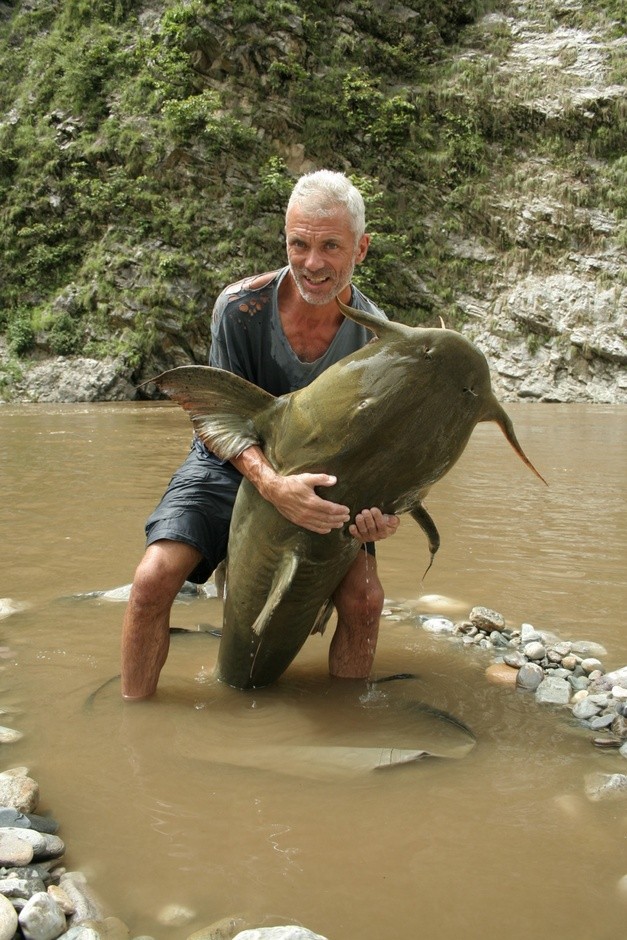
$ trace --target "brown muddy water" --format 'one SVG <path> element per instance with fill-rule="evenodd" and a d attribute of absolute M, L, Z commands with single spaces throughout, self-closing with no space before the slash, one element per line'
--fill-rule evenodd
<path fill-rule="evenodd" d="M 238 693 L 211 679 L 218 641 L 205 633 L 174 636 L 157 697 L 149 703 L 123 704 L 115 679 L 87 703 L 89 695 L 117 672 L 122 604 L 72 596 L 127 584 L 143 547 L 143 521 L 189 445 L 188 419 L 173 405 L 95 405 L 0 407 L 0 594 L 28 605 L 0 625 L 0 644 L 11 647 L 0 674 L 2 723 L 24 731 L 23 741 L 1 747 L 2 769 L 25 764 L 41 785 L 42 805 L 60 820 L 68 867 L 84 870 L 110 912 L 127 922 L 133 933 L 177 940 L 226 915 L 243 914 L 250 924 L 300 922 L 333 940 L 367 940 L 417 936 L 438 940 L 493 937 L 604 940 L 627 936 L 627 902 L 617 884 L 627 873 L 627 802 L 588 803 L 583 777 L 591 771 L 627 772 L 627 763 L 615 753 L 598 752 L 563 711 L 535 704 L 532 696 L 490 686 L 483 675 L 490 654 L 467 650 L 418 628 L 410 611 L 464 614 L 477 603 L 500 610 L 513 627 L 527 621 L 569 639 L 595 639 L 607 648 L 606 668 L 627 664 L 625 612 L 627 417 L 626 409 L 603 406 L 509 406 L 524 448 L 550 483 L 548 490 L 519 462 L 495 427 L 479 426 L 463 459 L 427 500 L 442 535 L 442 548 L 424 584 L 420 583 L 428 555 L 423 533 L 406 517 L 397 536 L 377 548 L 388 604 L 402 610 L 382 623 L 375 675 L 412 671 L 418 678 L 374 687 L 330 682 L 325 669 L 329 635 L 313 638 L 275 689 Z M 474 729 L 478 746 L 464 759 L 433 760 L 375 773 L 322 769 L 301 748 L 363 745 L 405 747 L 442 744 L 443 728 L 415 705 L 420 702 L 448 710 Z M 202 598 L 175 605 L 173 625 L 188 627 L 221 622 L 219 601 Z M 184 927 L 163 927 L 155 918 L 169 904 L 184 905 L 196 913 Z"/>

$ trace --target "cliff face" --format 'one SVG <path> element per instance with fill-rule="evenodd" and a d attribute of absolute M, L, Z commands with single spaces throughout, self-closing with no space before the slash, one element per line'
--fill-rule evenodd
<path fill-rule="evenodd" d="M 467 332 L 487 353 L 501 398 L 553 401 L 627 402 L 627 345 L 625 275 L 627 177 L 625 15 L 616 0 L 393 3 L 386 0 L 293 3 L 286 0 L 198 0 L 144 4 L 126 0 L 28 0 L 0 6 L 0 395 L 12 399 L 65 401 L 133 398 L 137 383 L 172 365 L 207 361 L 209 311 L 219 289 L 242 274 L 283 264 L 281 234 L 284 203 L 296 175 L 322 165 L 352 173 L 366 198 L 374 242 L 358 282 L 394 317 L 413 324 L 444 322 Z"/>

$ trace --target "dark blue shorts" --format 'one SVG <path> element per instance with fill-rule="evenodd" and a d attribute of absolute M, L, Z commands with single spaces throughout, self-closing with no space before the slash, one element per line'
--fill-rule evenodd
<path fill-rule="evenodd" d="M 161 501 L 146 522 L 146 546 L 163 539 L 186 543 L 199 550 L 204 558 L 186 579 L 194 583 L 204 583 L 227 554 L 229 527 L 236 496 L 242 477 L 230 462 L 222 462 L 214 454 L 208 453 L 196 438 L 189 455 L 173 476 Z M 371 556 L 375 554 L 375 543 L 367 543 L 366 549 Z"/>
<path fill-rule="evenodd" d="M 195 441 L 187 458 L 173 476 L 161 501 L 146 522 L 147 546 L 161 539 L 185 542 L 201 552 L 203 559 L 187 579 L 195 583 L 204 583 L 218 565 L 226 556 L 230 521 L 237 492 L 242 478 L 238 471 L 228 462 L 222 463 L 215 455 L 207 453 L 199 442 Z"/>

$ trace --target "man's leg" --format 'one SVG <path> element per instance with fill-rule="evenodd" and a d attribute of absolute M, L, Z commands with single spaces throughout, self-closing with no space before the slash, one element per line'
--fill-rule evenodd
<path fill-rule="evenodd" d="M 366 678 L 370 675 L 376 649 L 380 618 L 384 600 L 384 592 L 378 577 L 375 557 L 361 549 L 357 558 L 334 594 L 333 599 L 337 610 L 338 622 L 329 650 L 329 670 L 331 675 L 343 678 Z"/>
<path fill-rule="evenodd" d="M 149 545 L 136 571 L 123 625 L 122 642 L 122 694 L 125 699 L 143 699 L 155 693 L 160 672 L 167 658 L 169 647 L 170 610 L 175 597 L 186 579 L 202 558 L 200 551 L 185 543 L 167 540 L 160 540 Z"/>

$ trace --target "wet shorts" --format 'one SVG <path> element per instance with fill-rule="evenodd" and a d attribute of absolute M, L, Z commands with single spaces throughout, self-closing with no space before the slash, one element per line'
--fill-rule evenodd
<path fill-rule="evenodd" d="M 237 492 L 242 478 L 238 471 L 228 462 L 222 463 L 215 455 L 207 453 L 199 442 L 195 441 L 187 458 L 173 476 L 161 501 L 146 522 L 147 546 L 163 538 L 183 542 L 192 546 L 202 553 L 203 559 L 187 579 L 195 583 L 204 583 L 218 565 L 226 556 L 230 521 Z"/>
<path fill-rule="evenodd" d="M 195 439 L 190 454 L 173 476 L 161 501 L 146 522 L 146 546 L 163 539 L 186 543 L 200 551 L 203 558 L 187 579 L 194 583 L 204 583 L 222 560 L 226 557 L 230 522 L 235 500 L 242 476 L 229 462 L 222 462 L 214 455 L 207 452 L 199 441 Z M 371 556 L 375 554 L 375 543 L 367 543 L 366 549 Z"/>

